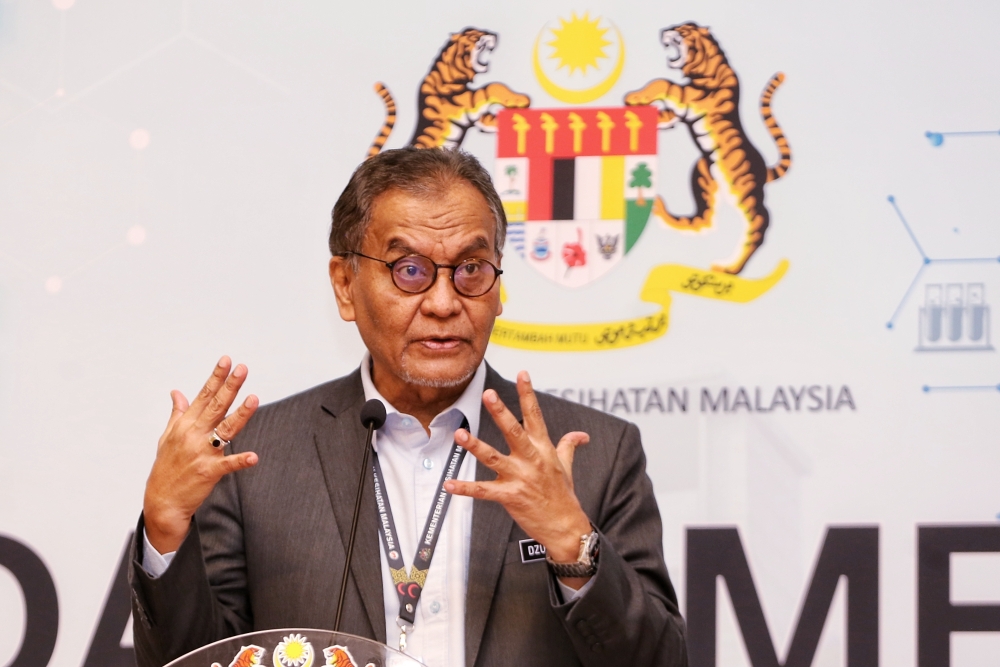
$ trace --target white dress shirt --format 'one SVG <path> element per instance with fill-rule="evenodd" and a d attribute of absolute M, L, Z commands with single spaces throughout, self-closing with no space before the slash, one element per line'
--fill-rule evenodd
<path fill-rule="evenodd" d="M 454 443 L 454 434 L 464 418 L 468 420 L 470 433 L 479 436 L 481 400 L 485 385 L 486 365 L 483 361 L 465 390 L 454 404 L 437 415 L 431 422 L 429 436 L 417 419 L 400 412 L 381 396 L 371 380 L 370 357 L 367 352 L 360 367 L 365 400 L 380 399 L 386 407 L 387 421 L 375 434 L 373 445 L 378 455 L 404 561 L 409 570 L 449 454 Z M 452 496 L 416 612 L 413 628 L 407 634 L 407 653 L 430 667 L 465 667 L 465 609 L 473 507 L 473 498 Z M 387 645 L 397 649 L 400 632 L 397 623 L 399 602 L 382 543 L 379 538 Z M 175 553 L 159 554 L 144 535 L 143 567 L 153 578 L 163 575 Z M 474 480 L 477 461 L 467 454 L 457 476 L 461 480 Z M 563 600 L 570 601 L 582 595 L 590 585 L 576 591 L 557 581 Z"/>
<path fill-rule="evenodd" d="M 454 443 L 454 432 L 468 419 L 470 433 L 478 435 L 482 393 L 485 385 L 486 367 L 481 363 L 469 385 L 454 404 L 437 415 L 431 422 L 429 436 L 417 419 L 400 412 L 381 396 L 370 378 L 368 354 L 360 366 L 366 400 L 380 399 L 386 407 L 387 421 L 376 433 L 374 448 L 378 455 L 397 532 L 401 555 L 409 571 L 449 454 Z M 471 537 L 473 499 L 453 495 L 441 530 L 418 606 L 412 630 L 407 633 L 407 653 L 430 667 L 465 667 L 465 604 Z M 387 645 L 397 649 L 400 632 L 397 623 L 399 600 L 389 569 L 384 547 L 380 541 Z M 457 476 L 461 480 L 475 480 L 476 459 L 467 454 Z"/>

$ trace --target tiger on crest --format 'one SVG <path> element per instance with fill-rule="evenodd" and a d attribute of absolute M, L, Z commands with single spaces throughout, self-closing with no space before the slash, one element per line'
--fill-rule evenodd
<path fill-rule="evenodd" d="M 228 667 L 258 667 L 261 663 L 265 650 L 262 646 L 252 645 L 242 647 L 240 651 L 233 659 Z M 222 667 L 220 663 L 214 662 L 210 667 Z"/>
<path fill-rule="evenodd" d="M 527 108 L 530 104 L 530 97 L 514 92 L 502 83 L 493 82 L 478 88 L 470 87 L 475 77 L 488 71 L 490 55 L 497 45 L 497 34 L 471 27 L 450 36 L 420 86 L 418 97 L 418 122 L 408 145 L 423 148 L 458 148 L 470 128 L 476 127 L 483 132 L 496 132 L 496 115 L 501 108 Z M 386 118 L 381 131 L 369 148 L 368 157 L 378 155 L 389 136 L 396 121 L 396 104 L 388 88 L 383 83 L 375 83 L 375 90 L 382 98 L 386 108 Z"/>
<path fill-rule="evenodd" d="M 357 667 L 355 660 L 346 646 L 337 645 L 322 649 L 326 660 L 325 664 L 330 667 Z M 375 667 L 374 663 L 369 662 L 364 667 Z"/>
<path fill-rule="evenodd" d="M 739 274 L 755 251 L 760 247 L 769 224 L 769 213 L 764 203 L 764 184 L 782 178 L 791 165 L 791 149 L 770 108 L 771 97 L 784 80 L 783 73 L 777 73 L 770 80 L 760 98 L 760 112 L 777 146 L 779 159 L 776 165 L 769 167 L 760 153 L 749 141 L 739 118 L 739 80 L 718 43 L 707 28 L 693 23 L 684 23 L 661 30 L 661 41 L 668 53 L 668 67 L 680 70 L 689 82 L 682 85 L 663 79 L 655 79 L 639 90 L 625 94 L 625 105 L 655 105 L 660 109 L 659 124 L 660 129 L 672 127 L 679 121 L 687 127 L 701 155 L 692 172 L 691 183 L 696 210 L 693 216 L 677 216 L 669 212 L 662 198 L 657 196 L 653 210 L 666 224 L 677 229 L 698 231 L 712 225 L 719 179 L 727 183 L 747 223 L 747 232 L 735 258 L 727 264 L 713 264 L 712 269 L 732 274 Z"/>

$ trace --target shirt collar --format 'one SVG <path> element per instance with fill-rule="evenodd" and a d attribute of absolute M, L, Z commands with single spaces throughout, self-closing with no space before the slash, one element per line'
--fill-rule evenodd
<path fill-rule="evenodd" d="M 445 414 L 456 408 L 469 422 L 469 432 L 474 436 L 478 437 L 478 431 L 480 423 L 482 396 L 485 389 L 486 371 L 486 361 L 482 360 L 473 377 L 463 392 L 453 404 L 439 414 Z M 376 388 L 371 378 L 371 358 L 370 353 L 366 351 L 361 364 L 361 376 L 364 392 L 365 400 L 377 399 L 381 401 L 385 407 L 387 414 L 402 414 L 383 397 Z"/>

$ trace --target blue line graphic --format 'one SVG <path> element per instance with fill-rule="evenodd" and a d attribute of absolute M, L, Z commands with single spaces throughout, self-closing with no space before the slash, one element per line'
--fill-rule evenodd
<path fill-rule="evenodd" d="M 938 147 L 942 146 L 946 137 L 952 136 L 956 137 L 961 136 L 1000 136 L 1000 131 L 963 131 L 941 132 L 928 131 L 924 134 L 933 147 Z"/>
<path fill-rule="evenodd" d="M 923 385 L 922 390 L 926 393 L 938 391 L 993 391 L 1000 392 L 1000 384 L 996 385 L 967 385 L 945 386 L 937 386 Z"/>
<path fill-rule="evenodd" d="M 926 268 L 933 264 L 980 263 L 1000 263 L 1000 257 L 937 258 L 932 258 L 927 255 L 898 205 L 894 196 L 890 194 L 887 199 L 903 226 L 921 257 L 921 264 L 897 307 L 886 325 L 887 329 L 892 330 L 899 315 L 916 286 L 919 279 Z"/>
<path fill-rule="evenodd" d="M 888 200 L 902 223 L 904 227 L 917 249 L 923 259 L 925 264 L 929 263 L 928 257 L 920 245 L 908 222 L 896 203 L 895 197 L 892 195 L 888 195 Z"/>
<path fill-rule="evenodd" d="M 892 329 L 895 321 L 910 295 L 913 291 L 919 279 L 927 265 L 926 260 L 919 268 L 910 285 L 904 294 L 902 299 L 887 324 L 887 329 Z"/>

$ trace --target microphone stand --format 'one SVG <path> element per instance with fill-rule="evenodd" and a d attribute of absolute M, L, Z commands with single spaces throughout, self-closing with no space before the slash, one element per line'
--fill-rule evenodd
<path fill-rule="evenodd" d="M 339 632 L 343 607 L 353 552 L 364 486 L 365 476 L 369 469 L 368 464 L 374 431 L 385 422 L 385 410 L 381 403 L 373 399 L 368 403 L 376 402 L 381 410 L 381 420 L 375 415 L 370 415 L 369 405 L 366 404 L 361 416 L 364 424 L 367 428 L 367 433 L 354 510 L 344 568 L 341 584 L 334 627 L 334 632 Z"/>

